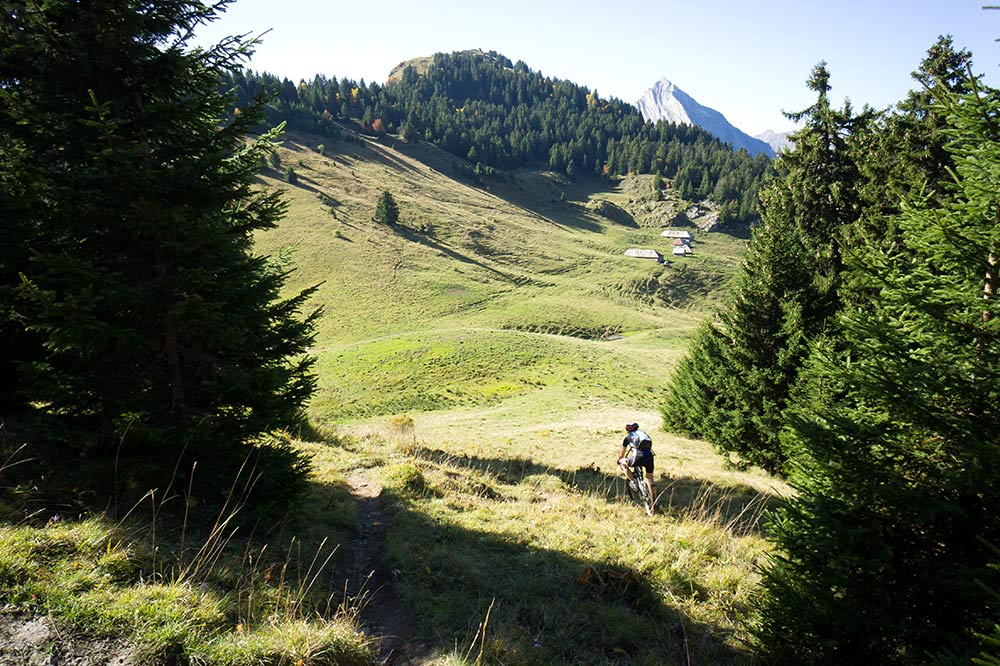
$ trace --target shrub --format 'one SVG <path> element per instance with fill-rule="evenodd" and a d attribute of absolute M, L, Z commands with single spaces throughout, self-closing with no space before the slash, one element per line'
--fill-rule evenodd
<path fill-rule="evenodd" d="M 392 466 L 387 472 L 386 477 L 390 484 L 400 493 L 415 496 L 425 495 L 430 489 L 422 470 L 418 465 L 411 463 L 405 463 Z"/>
<path fill-rule="evenodd" d="M 413 418 L 406 414 L 394 416 L 390 421 L 390 425 L 393 430 L 399 434 L 403 435 L 411 433 L 414 428 L 414 423 Z"/>

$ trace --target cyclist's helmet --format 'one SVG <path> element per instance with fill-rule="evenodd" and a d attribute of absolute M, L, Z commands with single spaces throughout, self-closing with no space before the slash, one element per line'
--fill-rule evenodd
<path fill-rule="evenodd" d="M 638 430 L 639 427 L 637 423 L 630 423 L 626 425 L 625 430 L 628 432 L 632 432 Z"/>

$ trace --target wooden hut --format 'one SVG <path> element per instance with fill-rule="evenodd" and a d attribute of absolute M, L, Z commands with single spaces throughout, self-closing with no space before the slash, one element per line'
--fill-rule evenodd
<path fill-rule="evenodd" d="M 693 240 L 693 236 L 690 231 L 667 229 L 660 233 L 662 237 L 672 238 L 683 242 L 690 245 Z"/>
<path fill-rule="evenodd" d="M 663 256 L 658 251 L 651 249 L 629 248 L 623 254 L 628 257 L 647 259 L 651 259 L 661 263 L 663 262 Z"/>

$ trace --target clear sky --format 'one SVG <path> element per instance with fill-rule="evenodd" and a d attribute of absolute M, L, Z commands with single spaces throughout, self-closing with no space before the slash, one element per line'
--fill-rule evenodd
<path fill-rule="evenodd" d="M 321 0 L 237 0 L 220 19 L 198 32 L 198 40 L 208 44 L 227 34 L 266 33 L 249 67 L 297 81 L 317 74 L 383 83 L 394 65 L 414 57 L 470 49 L 494 50 L 546 75 L 571 81 L 632 104 L 660 78 L 668 78 L 700 103 L 722 112 L 732 124 L 752 134 L 792 127 L 780 112 L 805 109 L 814 100 L 804 82 L 815 63 L 826 59 L 831 75 L 832 99 L 839 104 L 847 97 L 858 110 L 866 103 L 881 109 L 902 99 L 916 84 L 910 76 L 939 34 L 951 34 L 957 47 L 972 51 L 975 69 L 994 87 L 1000 84 L 1000 10 L 981 9 L 999 0 L 511 0 L 488 2 L 477 0 L 382 0 L 378 2 Z"/>

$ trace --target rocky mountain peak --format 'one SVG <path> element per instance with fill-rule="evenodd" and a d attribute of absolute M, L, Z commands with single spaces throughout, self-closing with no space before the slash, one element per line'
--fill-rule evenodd
<path fill-rule="evenodd" d="M 663 120 L 679 124 L 687 124 L 699 126 L 736 149 L 745 148 L 751 156 L 763 154 L 774 158 L 775 152 L 769 144 L 746 134 L 728 122 L 722 113 L 700 104 L 669 80 L 664 78 L 655 84 L 635 103 L 645 121 L 652 122 Z"/>

